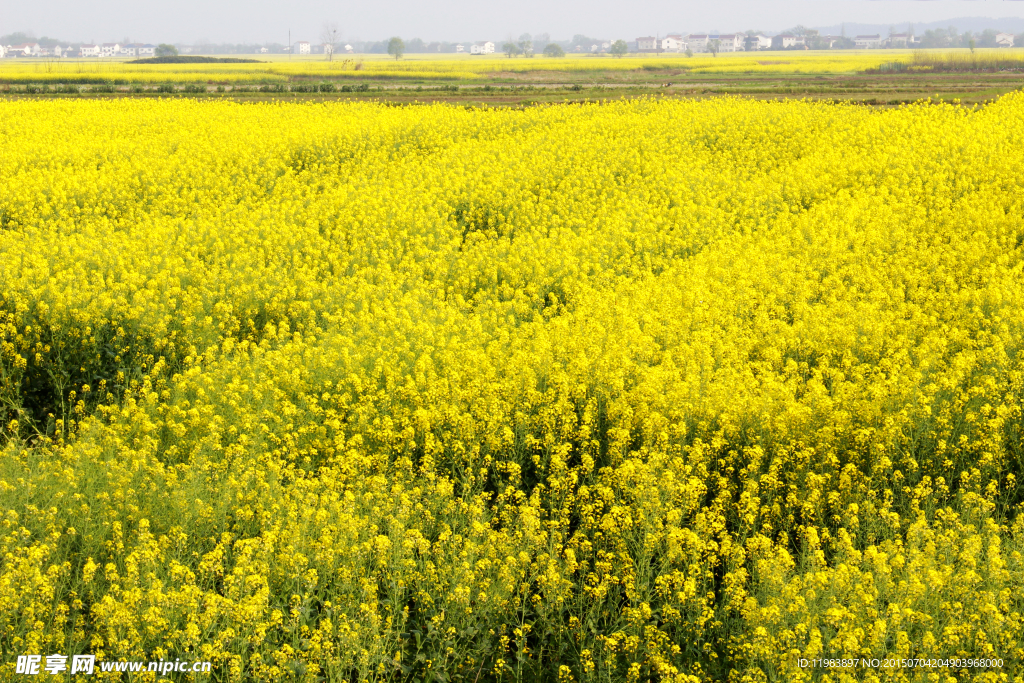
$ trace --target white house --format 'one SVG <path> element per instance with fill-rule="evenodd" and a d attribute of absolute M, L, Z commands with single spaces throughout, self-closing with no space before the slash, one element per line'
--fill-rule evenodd
<path fill-rule="evenodd" d="M 695 53 L 702 53 L 707 51 L 707 46 L 710 38 L 709 38 L 708 34 L 689 34 L 686 38 L 686 44 L 688 49 Z"/>
<path fill-rule="evenodd" d="M 297 44 L 299 54 L 310 54 L 310 43 L 307 41 L 299 41 Z"/>
<path fill-rule="evenodd" d="M 638 51 L 642 52 L 653 51 L 657 50 L 657 38 L 650 36 L 640 37 L 636 39 Z"/>
<path fill-rule="evenodd" d="M 744 40 L 745 36 L 741 34 L 723 34 L 718 36 L 719 46 L 719 52 L 733 52 L 742 51 L 744 48 Z"/>
<path fill-rule="evenodd" d="M 797 36 L 786 34 L 778 36 L 781 40 L 782 45 L 780 46 L 784 49 L 806 45 L 806 40 L 804 36 Z"/>
<path fill-rule="evenodd" d="M 477 55 L 488 54 L 493 54 L 495 50 L 495 46 L 493 42 L 489 41 L 480 41 L 471 46 L 471 54 Z"/>
<path fill-rule="evenodd" d="M 79 53 L 81 57 L 98 57 L 100 54 L 100 46 L 96 45 L 88 44 L 84 44 L 80 46 Z"/>
<path fill-rule="evenodd" d="M 670 34 L 661 40 L 661 47 L 663 51 L 670 52 L 679 52 L 685 49 L 685 43 L 683 40 L 681 35 L 677 34 Z"/>
<path fill-rule="evenodd" d="M 6 50 L 4 46 L 0 44 L 0 58 L 4 58 L 6 55 Z"/>
<path fill-rule="evenodd" d="M 130 57 L 151 57 L 155 56 L 155 45 L 132 43 L 121 46 L 120 53 L 121 56 Z"/>
<path fill-rule="evenodd" d="M 1009 33 L 1001 32 L 997 33 L 995 39 L 997 47 L 1014 47 L 1014 35 Z"/>
<path fill-rule="evenodd" d="M 464 45 L 458 43 L 455 47 L 455 51 L 456 53 L 460 53 L 464 52 Z"/>
<path fill-rule="evenodd" d="M 878 34 L 872 35 L 860 35 L 855 37 L 854 40 L 855 46 L 859 49 L 873 49 L 882 47 L 883 41 L 882 37 Z"/>
<path fill-rule="evenodd" d="M 119 55 L 121 47 L 118 43 L 105 43 L 100 46 L 100 57 L 114 57 Z"/>
<path fill-rule="evenodd" d="M 756 50 L 770 49 L 772 45 L 772 38 L 761 34 L 758 34 L 752 37 L 752 42 L 751 46 Z"/>
<path fill-rule="evenodd" d="M 269 50 L 268 48 L 264 46 L 265 47 L 260 47 L 257 53 L 260 54 L 266 54 L 270 51 Z"/>
<path fill-rule="evenodd" d="M 352 54 L 354 52 L 354 48 L 350 44 L 346 44 L 344 50 L 345 48 L 346 53 Z"/>
<path fill-rule="evenodd" d="M 22 43 L 24 44 L 12 45 L 8 45 L 6 48 L 7 56 L 24 56 L 26 57 L 39 56 L 42 50 L 38 43 Z"/>

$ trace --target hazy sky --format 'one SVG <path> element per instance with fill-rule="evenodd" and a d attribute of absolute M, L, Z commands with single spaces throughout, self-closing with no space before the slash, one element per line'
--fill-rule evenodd
<path fill-rule="evenodd" d="M 23 30 L 71 41 L 116 41 L 127 37 L 144 42 L 193 42 L 203 38 L 216 42 L 287 42 L 289 27 L 293 40 L 317 40 L 324 21 L 337 22 L 344 39 L 378 40 L 394 35 L 432 40 L 493 40 L 523 33 L 548 33 L 559 40 L 580 33 L 593 37 L 616 39 L 672 31 L 686 32 L 755 30 L 778 31 L 797 24 L 824 26 L 844 22 L 899 24 L 934 21 L 967 16 L 992 17 L 1024 17 L 1024 0 L 631 0 L 513 0 L 506 2 L 471 0 L 130 0 L 3 0 L 0 12 L 0 34 Z"/>

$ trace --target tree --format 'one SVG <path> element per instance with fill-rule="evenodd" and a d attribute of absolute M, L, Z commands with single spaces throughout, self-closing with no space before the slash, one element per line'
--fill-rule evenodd
<path fill-rule="evenodd" d="M 324 51 L 328 61 L 333 61 L 333 55 L 337 48 L 340 35 L 338 25 L 335 23 L 324 22 L 320 35 L 320 39 L 323 45 Z"/>
<path fill-rule="evenodd" d="M 510 39 L 502 44 L 502 50 L 508 58 L 511 58 L 519 53 L 519 48 L 517 44 Z"/>
<path fill-rule="evenodd" d="M 781 32 L 782 35 L 811 36 L 816 36 L 820 34 L 817 29 L 811 29 L 799 24 L 794 27 Z M 843 24 L 843 31 L 845 31 L 845 24 Z"/>
<path fill-rule="evenodd" d="M 711 53 L 715 58 L 720 49 L 720 42 L 718 39 L 708 40 L 707 51 Z"/>
<path fill-rule="evenodd" d="M 970 38 L 967 33 L 962 38 L 955 27 L 950 27 L 945 30 L 941 29 L 927 30 L 921 41 L 921 48 L 937 48 L 958 47 L 968 45 Z"/>
<path fill-rule="evenodd" d="M 390 39 L 387 46 L 387 51 L 389 55 L 395 57 L 396 61 L 403 56 L 405 49 L 405 45 L 402 39 L 396 36 Z"/>
<path fill-rule="evenodd" d="M 941 29 L 936 29 L 934 30 L 926 30 L 920 45 L 923 48 L 934 48 L 949 47 L 948 40 L 945 30 Z"/>
<path fill-rule="evenodd" d="M 0 44 L 11 45 L 32 42 L 36 42 L 35 35 L 31 32 L 17 31 L 0 37 Z"/>
<path fill-rule="evenodd" d="M 155 57 L 165 57 L 176 56 L 178 55 L 178 51 L 176 47 L 170 44 L 159 44 L 155 50 Z"/>
<path fill-rule="evenodd" d="M 611 44 L 610 53 L 616 57 L 620 58 L 628 53 L 628 44 L 623 39 L 618 39 Z"/>
<path fill-rule="evenodd" d="M 570 47 L 574 48 L 578 47 L 582 50 L 586 50 L 594 43 L 600 43 L 601 41 L 596 39 L 590 38 L 582 34 L 576 34 L 570 43 Z"/>
<path fill-rule="evenodd" d="M 527 32 L 519 36 L 518 47 L 520 53 L 527 57 L 533 57 L 534 51 L 532 37 Z"/>
<path fill-rule="evenodd" d="M 689 58 L 693 58 L 694 54 L 691 48 L 688 46 L 685 52 L 685 55 Z"/>
<path fill-rule="evenodd" d="M 999 46 L 996 41 L 997 31 L 990 29 L 985 29 L 977 40 L 977 47 L 992 48 Z"/>
<path fill-rule="evenodd" d="M 805 43 L 805 49 L 822 50 L 830 48 L 835 39 L 814 34 L 806 36 Z"/>
<path fill-rule="evenodd" d="M 557 58 L 565 57 L 565 52 L 559 44 L 555 43 L 548 43 L 545 47 L 543 53 L 546 57 Z"/>

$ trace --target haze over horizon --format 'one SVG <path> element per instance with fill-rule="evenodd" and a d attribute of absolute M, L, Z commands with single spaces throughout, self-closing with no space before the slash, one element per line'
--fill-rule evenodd
<path fill-rule="evenodd" d="M 95 0 L 87 5 L 67 0 L 54 0 L 49 3 L 16 3 L 0 15 L 0 35 L 21 31 L 72 41 L 113 42 L 127 37 L 147 42 L 287 43 L 289 28 L 292 40 L 316 40 L 325 21 L 338 25 L 342 40 L 378 40 L 395 35 L 443 41 L 498 38 L 523 33 L 545 32 L 559 38 L 579 34 L 616 39 L 673 31 L 695 32 L 757 30 L 776 32 L 797 25 L 881 24 L 902 27 L 964 17 L 990 17 L 993 22 L 1024 19 L 1024 0 L 726 0 L 715 4 L 693 1 L 645 0 L 627 5 L 607 0 L 565 0 L 556 4 L 539 0 L 523 0 L 513 6 L 484 7 L 468 0 L 423 3 L 415 0 L 387 0 L 377 3 L 331 3 L 320 0 L 293 0 L 287 5 L 260 0 L 244 3 L 239 0 L 160 0 L 144 4 L 122 0 Z"/>

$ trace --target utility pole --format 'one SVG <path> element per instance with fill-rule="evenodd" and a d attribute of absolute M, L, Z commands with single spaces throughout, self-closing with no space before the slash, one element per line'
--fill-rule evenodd
<path fill-rule="evenodd" d="M 288 35 L 288 48 L 289 60 L 291 60 L 291 48 L 292 46 L 290 36 L 290 30 L 289 28 Z"/>

